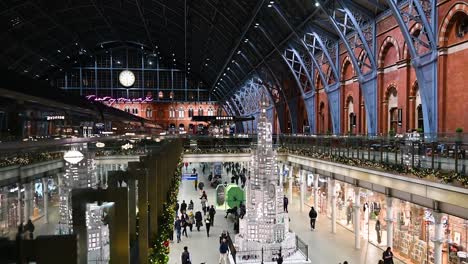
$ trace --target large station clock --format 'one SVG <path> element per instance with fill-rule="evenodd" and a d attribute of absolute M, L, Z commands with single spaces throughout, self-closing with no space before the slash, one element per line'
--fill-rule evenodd
<path fill-rule="evenodd" d="M 127 87 L 131 87 L 135 82 L 135 76 L 133 72 L 129 70 L 125 70 L 121 72 L 120 71 L 119 77 L 119 81 L 122 86 Z"/>

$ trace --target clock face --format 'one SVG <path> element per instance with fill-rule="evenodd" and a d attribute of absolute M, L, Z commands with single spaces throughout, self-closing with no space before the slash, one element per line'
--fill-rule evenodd
<path fill-rule="evenodd" d="M 125 87 L 129 87 L 133 85 L 135 82 L 135 76 L 133 72 L 128 70 L 123 70 L 119 75 L 119 81 L 121 85 Z"/>

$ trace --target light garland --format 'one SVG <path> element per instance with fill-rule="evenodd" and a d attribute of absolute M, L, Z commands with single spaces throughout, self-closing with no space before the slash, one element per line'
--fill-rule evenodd
<path fill-rule="evenodd" d="M 182 168 L 183 164 L 181 158 L 177 165 L 177 166 L 168 194 L 167 201 L 163 205 L 163 211 L 160 217 L 159 225 L 159 233 L 152 244 L 152 246 L 149 250 L 149 259 L 150 263 L 161 264 L 167 264 L 169 261 L 169 251 L 170 253 L 169 244 L 169 240 L 173 231 L 173 221 L 175 217 L 175 205 L 177 201 L 182 172 Z"/>

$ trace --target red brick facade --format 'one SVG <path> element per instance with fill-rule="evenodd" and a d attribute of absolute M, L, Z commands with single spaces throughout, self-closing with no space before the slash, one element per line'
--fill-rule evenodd
<path fill-rule="evenodd" d="M 176 128 L 183 127 L 186 132 L 194 132 L 188 128 L 196 127 L 199 124 L 207 125 L 203 122 L 195 122 L 191 120 L 190 111 L 193 111 L 193 116 L 204 115 L 206 116 L 211 115 L 219 115 L 220 113 L 225 114 L 223 110 L 217 105 L 219 104 L 204 102 L 196 102 L 155 102 L 151 103 L 116 103 L 111 106 L 121 110 L 126 111 L 144 118 L 155 121 L 157 124 L 161 125 L 163 129 L 168 129 L 171 125 Z"/>
<path fill-rule="evenodd" d="M 411 65 L 411 59 L 400 29 L 393 16 L 388 16 L 378 20 L 377 29 L 378 97 L 378 132 L 385 134 L 392 130 L 399 134 L 422 127 L 422 114 L 417 115 L 421 102 L 418 90 L 418 84 L 415 72 Z M 467 1 L 449 0 L 438 2 L 438 35 L 439 39 L 438 76 L 438 133 L 452 133 L 459 127 L 468 130 L 468 88 L 464 76 L 468 71 L 468 32 L 459 35 L 460 23 L 467 20 L 468 14 L 468 5 Z M 349 133 L 362 134 L 367 132 L 363 95 L 352 64 L 345 48 L 342 44 L 340 50 L 341 90 L 341 133 Z M 317 73 L 315 73 L 315 83 L 318 90 L 316 100 L 316 124 L 318 133 L 325 133 L 332 130 L 327 97 L 322 87 Z M 418 23 L 411 27 L 411 34 L 418 34 L 421 27 Z M 352 112 L 356 117 L 355 127 L 350 125 L 350 116 Z M 401 125 L 398 124 L 398 112 L 401 112 Z M 356 57 L 363 52 L 359 49 L 355 49 Z"/>

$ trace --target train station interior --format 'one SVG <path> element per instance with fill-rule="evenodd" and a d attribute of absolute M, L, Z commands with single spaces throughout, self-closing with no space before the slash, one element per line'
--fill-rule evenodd
<path fill-rule="evenodd" d="M 50 1 L 42 0 L 0 1 L 0 17 L 4 28 L 0 34 L 0 66 L 3 82 L 0 86 L 0 263 L 79 264 L 402 264 L 468 264 L 468 104 L 468 91 L 464 74 L 468 73 L 468 0 L 84 0 Z"/>

